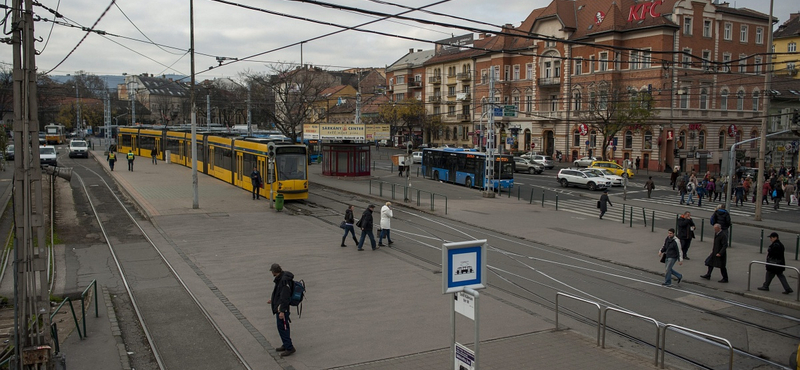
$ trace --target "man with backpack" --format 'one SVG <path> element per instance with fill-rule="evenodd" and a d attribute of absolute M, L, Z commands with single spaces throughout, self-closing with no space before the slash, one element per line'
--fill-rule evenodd
<path fill-rule="evenodd" d="M 289 317 L 290 311 L 290 302 L 294 289 L 294 276 L 291 272 L 283 271 L 280 265 L 276 263 L 271 265 L 270 271 L 274 277 L 275 286 L 268 304 L 271 304 L 272 312 L 276 315 L 278 332 L 283 345 L 275 349 L 281 357 L 291 356 L 296 350 L 292 343 L 290 335 L 290 325 L 291 321 Z"/>

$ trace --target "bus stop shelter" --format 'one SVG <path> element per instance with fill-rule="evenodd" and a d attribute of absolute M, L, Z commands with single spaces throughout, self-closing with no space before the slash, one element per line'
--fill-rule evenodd
<path fill-rule="evenodd" d="M 370 169 L 370 164 L 371 156 L 369 144 L 331 143 L 322 143 L 322 149 L 323 159 L 322 163 L 323 167 L 322 172 L 324 176 L 338 176 L 349 177 L 368 176 L 371 174 Z"/>

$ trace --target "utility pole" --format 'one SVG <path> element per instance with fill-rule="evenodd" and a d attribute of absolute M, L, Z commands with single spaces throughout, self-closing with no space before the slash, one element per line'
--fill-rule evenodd
<path fill-rule="evenodd" d="M 251 101 L 251 85 L 252 84 L 248 83 L 247 98 L 247 133 L 248 137 L 253 135 L 252 128 L 252 122 Z"/>
<path fill-rule="evenodd" d="M 12 14 L 13 80 L 15 162 L 14 189 L 14 254 L 13 258 L 14 280 L 14 317 L 13 356 L 9 367 L 16 370 L 48 370 L 53 368 L 48 275 L 48 250 L 45 238 L 42 189 L 42 176 L 39 164 L 38 135 L 39 128 L 36 86 L 35 43 L 32 0 L 22 0 L 14 0 L 10 10 Z"/>
<path fill-rule="evenodd" d="M 211 114 L 210 93 L 207 96 L 207 122 L 206 126 L 208 127 L 210 125 L 212 117 Z"/>
<path fill-rule="evenodd" d="M 494 188 L 492 184 L 494 177 L 494 154 L 494 105 L 494 90 L 495 76 L 496 66 L 492 66 L 490 69 L 490 82 L 489 90 L 490 92 L 488 122 L 488 128 L 485 135 L 486 139 L 486 149 L 483 191 L 483 197 L 488 198 L 494 198 Z"/>
<path fill-rule="evenodd" d="M 76 100 L 76 112 L 77 116 L 76 129 L 78 129 L 78 133 L 82 132 L 81 131 L 81 122 L 82 124 L 81 115 L 81 108 L 80 97 L 79 93 L 77 75 L 75 80 Z"/>
<path fill-rule="evenodd" d="M 132 107 L 131 114 L 132 119 L 131 121 L 131 125 L 134 126 L 136 125 L 136 112 L 135 108 L 136 104 L 136 90 L 138 87 L 138 83 L 134 81 L 133 80 L 130 84 L 131 87 L 129 91 L 129 95 L 131 102 Z M 131 77 L 134 78 L 134 76 Z"/>
<path fill-rule="evenodd" d="M 104 138 L 107 139 L 110 137 L 111 110 L 110 97 L 109 92 L 107 86 L 106 87 L 104 103 L 105 108 L 104 113 L 104 119 L 105 133 Z M 108 144 L 104 143 L 103 147 Z"/>
<path fill-rule="evenodd" d="M 772 62 L 773 28 L 772 24 L 773 14 L 774 0 L 770 0 L 770 10 L 768 24 L 767 60 L 764 95 L 763 112 L 763 117 L 760 132 L 760 141 L 758 157 L 758 165 L 759 171 L 757 177 L 757 183 L 756 202 L 754 214 L 754 221 L 762 221 L 762 202 L 763 195 L 761 190 L 763 188 L 766 172 L 765 164 L 766 144 L 768 121 L 770 118 L 769 114 L 770 98 L 768 94 L 771 89 Z"/>
<path fill-rule="evenodd" d="M 197 156 L 197 144 L 196 113 L 195 90 L 195 59 L 194 36 L 193 0 L 190 0 L 190 34 L 191 68 L 190 89 L 191 111 L 191 139 L 192 171 L 193 205 L 193 209 L 199 209 L 198 171 Z"/>

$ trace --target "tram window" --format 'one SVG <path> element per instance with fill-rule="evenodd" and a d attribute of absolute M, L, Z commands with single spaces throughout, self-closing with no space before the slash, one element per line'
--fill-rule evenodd
<path fill-rule="evenodd" d="M 179 141 L 176 139 L 167 139 L 167 143 L 166 150 L 168 150 L 173 154 L 180 154 L 179 149 Z"/>
<path fill-rule="evenodd" d="M 201 162 L 204 162 L 205 160 L 205 148 L 203 143 L 199 142 L 197 144 L 197 160 Z"/>
<path fill-rule="evenodd" d="M 152 149 L 155 145 L 155 137 L 139 136 L 139 142 L 138 144 L 139 148 L 146 149 Z"/>
<path fill-rule="evenodd" d="M 242 169 L 243 175 L 249 176 L 249 175 L 253 168 L 257 166 L 257 160 L 255 155 L 246 153 L 244 154 L 243 155 L 243 165 L 242 163 L 243 168 Z"/>
<path fill-rule="evenodd" d="M 121 145 L 125 147 L 130 147 L 132 142 L 132 138 L 131 134 L 126 133 L 124 134 L 123 134 L 121 138 L 122 140 Z"/>
<path fill-rule="evenodd" d="M 224 169 L 230 170 L 232 169 L 232 165 L 231 150 L 226 148 L 218 147 L 214 147 L 214 163 L 215 167 L 220 167 Z"/>

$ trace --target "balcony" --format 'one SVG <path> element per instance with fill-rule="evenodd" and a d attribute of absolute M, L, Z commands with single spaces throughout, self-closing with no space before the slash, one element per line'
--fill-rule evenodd
<path fill-rule="evenodd" d="M 455 118 L 457 115 L 454 113 L 449 113 L 445 116 L 448 118 Z"/>
<path fill-rule="evenodd" d="M 422 85 L 422 81 L 417 81 L 413 80 L 408 82 L 408 87 L 411 88 L 421 88 L 423 84 Z"/>
<path fill-rule="evenodd" d="M 463 73 L 458 73 L 457 75 L 457 79 L 463 81 L 470 81 L 472 77 L 472 73 L 470 72 L 465 72 Z"/>
<path fill-rule="evenodd" d="M 561 84 L 560 79 L 560 77 L 547 77 L 545 78 L 539 78 L 538 83 L 539 86 L 546 86 L 559 85 Z"/>
<path fill-rule="evenodd" d="M 458 114 L 456 118 L 457 118 L 458 121 L 465 122 L 469 122 L 470 120 L 470 115 L 466 114 Z"/>
<path fill-rule="evenodd" d="M 467 93 L 457 93 L 456 95 L 456 99 L 459 101 L 465 102 L 469 103 L 471 98 L 471 97 L 470 93 L 466 92 Z"/>
<path fill-rule="evenodd" d="M 441 96 L 436 95 L 434 96 L 429 96 L 428 98 L 428 102 L 436 103 L 440 103 L 441 101 Z"/>
<path fill-rule="evenodd" d="M 441 84 L 442 80 L 441 76 L 432 76 L 428 78 L 430 84 L 432 84 L 436 85 Z"/>

